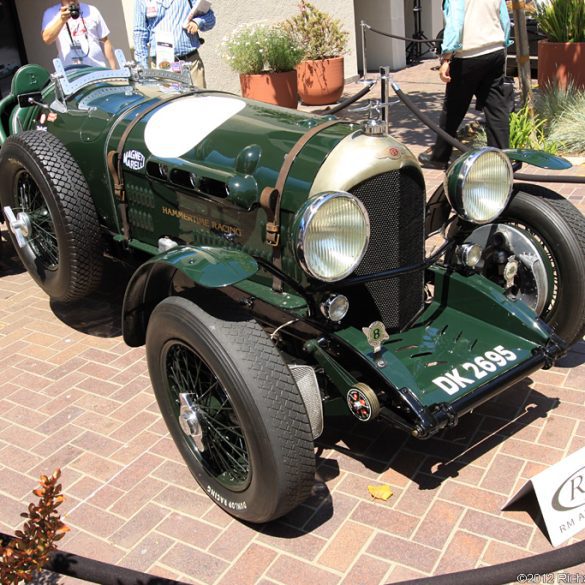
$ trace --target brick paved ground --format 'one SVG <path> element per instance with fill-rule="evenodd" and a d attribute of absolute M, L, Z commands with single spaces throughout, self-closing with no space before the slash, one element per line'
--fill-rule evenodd
<path fill-rule="evenodd" d="M 384 432 L 378 427 L 331 432 L 318 444 L 318 475 L 313 498 L 281 521 L 262 527 L 249 527 L 224 514 L 196 487 L 167 434 L 151 390 L 142 349 L 129 349 L 119 335 L 120 294 L 127 275 L 114 267 L 108 269 L 108 294 L 68 308 L 50 301 L 16 263 L 5 257 L 0 293 L 0 531 L 14 532 L 39 475 L 61 466 L 66 499 L 63 510 L 72 529 L 62 542 L 61 549 L 159 575 L 202 584 L 377 584 L 495 564 L 551 549 L 533 501 L 514 511 L 500 512 L 501 505 L 530 477 L 585 445 L 585 342 L 581 342 L 553 369 L 536 373 L 462 421 L 458 427 L 428 442 L 416 442 L 400 432 Z M 397 74 L 403 89 L 436 115 L 443 89 L 425 63 Z M 417 152 L 429 145 L 433 137 L 400 108 L 392 106 L 394 131 Z M 585 213 L 585 186 L 560 185 L 557 189 Z M 387 502 L 373 501 L 367 491 L 368 484 L 388 483 L 395 494 Z M 426 172 L 429 186 L 441 181 L 441 172 Z M 44 582 L 75 583 L 75 579 L 47 578 Z M 585 174 L 582 165 L 572 172 Z M 585 564 L 573 570 L 585 573 Z"/>

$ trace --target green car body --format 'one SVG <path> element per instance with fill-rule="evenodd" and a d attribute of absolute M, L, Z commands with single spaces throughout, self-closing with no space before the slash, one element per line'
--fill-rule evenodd
<path fill-rule="evenodd" d="M 314 438 L 326 412 L 352 414 L 365 423 L 378 419 L 420 438 L 429 437 L 537 369 L 550 366 L 566 350 L 566 342 L 528 305 L 460 259 L 459 253 L 470 230 L 470 221 L 456 220 L 441 188 L 428 209 L 423 175 L 411 151 L 383 132 L 366 133 L 361 125 L 249 101 L 230 94 L 194 89 L 173 74 L 147 73 L 126 66 L 117 73 L 98 70 L 58 71 L 53 79 L 36 65 L 21 69 L 12 95 L 0 102 L 0 171 L 18 150 L 11 143 L 30 132 L 52 134 L 76 162 L 85 180 L 95 208 L 103 250 L 137 265 L 124 296 L 123 337 L 131 347 L 146 343 L 152 316 L 168 297 L 182 297 L 208 311 L 210 307 L 236 306 L 268 333 L 287 366 L 308 366 L 316 375 L 303 394 Z M 369 224 L 369 243 L 357 268 L 341 280 L 319 281 L 304 266 L 300 240 L 306 209 L 324 193 L 348 193 L 362 202 Z M 207 483 L 208 476 L 219 477 L 211 463 L 205 463 L 210 447 L 192 430 L 206 418 L 195 406 L 183 403 L 181 427 L 193 445 L 184 446 L 183 455 L 195 461 L 194 474 L 213 499 L 232 514 L 253 521 L 272 519 L 289 510 L 298 500 L 254 512 L 254 501 L 235 497 L 253 488 Z M 425 257 L 425 239 L 440 228 L 448 235 L 440 251 Z M 330 319 L 326 307 L 341 294 L 348 300 L 349 312 L 340 320 Z M 3 207 L 18 211 L 9 195 L 1 195 Z M 248 452 L 253 452 L 249 428 L 243 431 Z M 211 367 L 236 403 L 227 382 Z M 178 444 L 185 438 L 171 429 Z M 280 179 L 279 194 L 270 199 Z M 201 350 L 194 353 L 209 365 Z M 60 249 L 57 262 L 66 261 Z M 188 416 L 194 425 L 185 430 Z"/>

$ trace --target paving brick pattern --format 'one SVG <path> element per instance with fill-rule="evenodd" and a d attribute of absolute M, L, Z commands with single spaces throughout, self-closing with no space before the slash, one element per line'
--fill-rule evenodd
<path fill-rule="evenodd" d="M 4 257 L 0 289 L 0 530 L 11 533 L 17 528 L 39 474 L 61 467 L 66 500 L 62 509 L 72 530 L 60 544 L 63 550 L 196 584 L 373 585 L 489 565 L 551 550 L 534 504 L 512 511 L 499 511 L 504 502 L 530 477 L 585 445 L 585 342 L 581 342 L 553 369 L 536 373 L 465 418 L 459 426 L 427 442 L 417 442 L 400 432 L 356 424 L 352 429 L 331 430 L 320 440 L 317 451 L 318 471 L 313 497 L 279 522 L 254 528 L 237 522 L 212 503 L 196 485 L 176 451 L 159 414 L 149 382 L 143 348 L 129 349 L 120 338 L 120 298 L 124 277 L 114 265 L 108 268 L 109 293 L 69 307 L 50 302 L 16 262 Z M 404 89 L 435 115 L 444 89 L 426 62 L 396 74 Z M 433 138 L 396 105 L 390 112 L 396 132 L 416 153 L 430 144 Z M 562 184 L 556 189 L 585 212 L 585 186 Z M 372 500 L 367 485 L 388 483 L 395 494 L 386 502 Z M 442 179 L 440 171 L 424 172 L 430 187 Z M 58 578 L 58 583 L 76 583 L 73 578 Z M 584 175 L 583 165 L 572 171 Z M 585 573 L 585 565 L 572 570 Z"/>

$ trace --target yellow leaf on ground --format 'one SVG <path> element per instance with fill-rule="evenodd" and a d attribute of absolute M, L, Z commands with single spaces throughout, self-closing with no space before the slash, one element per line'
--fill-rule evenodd
<path fill-rule="evenodd" d="M 391 490 L 390 486 L 386 485 L 369 485 L 368 490 L 372 497 L 377 499 L 388 500 L 393 494 L 392 490 Z"/>

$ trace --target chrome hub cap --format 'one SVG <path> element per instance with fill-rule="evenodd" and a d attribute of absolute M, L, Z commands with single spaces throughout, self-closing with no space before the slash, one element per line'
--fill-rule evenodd
<path fill-rule="evenodd" d="M 11 206 L 6 206 L 3 208 L 4 216 L 6 217 L 9 228 L 14 235 L 19 247 L 24 248 L 27 244 L 27 240 L 32 234 L 32 224 L 29 216 L 26 212 L 21 211 L 15 216 Z"/>
<path fill-rule="evenodd" d="M 203 434 L 201 423 L 203 415 L 202 411 L 198 408 L 196 404 L 191 404 L 188 393 L 181 393 L 179 396 L 181 406 L 178 420 L 181 428 L 185 435 L 190 436 L 199 452 L 204 451 Z"/>
<path fill-rule="evenodd" d="M 544 253 L 537 244 L 536 240 L 525 231 L 514 226 L 506 224 L 492 224 L 479 227 L 467 238 L 466 242 L 480 245 L 486 251 L 497 251 L 492 254 L 495 264 L 501 263 L 500 276 L 507 295 L 511 298 L 523 301 L 538 314 L 542 314 L 551 293 L 551 289 L 547 272 Z"/>

